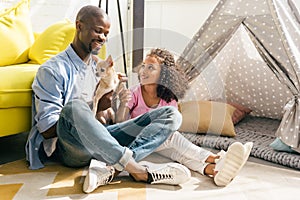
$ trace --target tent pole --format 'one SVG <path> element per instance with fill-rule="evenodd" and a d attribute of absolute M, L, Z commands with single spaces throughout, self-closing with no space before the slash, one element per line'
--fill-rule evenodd
<path fill-rule="evenodd" d="M 123 59 L 124 69 L 124 73 L 127 75 L 126 57 L 125 52 L 124 37 L 122 22 L 120 7 L 119 0 L 117 0 L 118 13 L 119 21 L 120 30 L 121 36 L 122 47 Z"/>
<path fill-rule="evenodd" d="M 118 15 L 120 30 L 121 36 L 122 50 L 123 60 L 124 68 L 124 72 L 127 76 L 127 72 L 126 57 L 125 50 L 124 37 L 122 21 L 121 14 L 120 5 L 119 0 L 117 0 Z M 108 0 L 106 0 L 106 12 L 108 15 Z M 101 8 L 101 2 L 103 1 L 99 0 L 99 2 L 98 7 Z"/>
<path fill-rule="evenodd" d="M 136 66 L 138 66 L 143 60 L 144 40 L 144 0 L 133 0 L 133 43 L 132 62 L 132 66 L 133 72 L 136 72 Z"/>

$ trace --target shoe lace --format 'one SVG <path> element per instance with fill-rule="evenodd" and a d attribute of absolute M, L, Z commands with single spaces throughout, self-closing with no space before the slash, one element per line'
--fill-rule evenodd
<path fill-rule="evenodd" d="M 98 176 L 97 179 L 97 185 L 103 185 L 103 184 L 105 185 L 109 183 L 113 180 L 113 176 L 115 171 L 113 167 L 111 167 L 109 172 L 107 172 L 111 175 L 107 176 L 105 176 L 101 175 L 103 176 Z"/>
<path fill-rule="evenodd" d="M 171 180 L 173 179 L 173 175 L 168 172 L 169 171 L 165 169 L 161 171 L 157 171 L 151 172 L 150 173 L 154 182 L 157 182 L 161 180 L 167 180 L 167 179 Z"/>

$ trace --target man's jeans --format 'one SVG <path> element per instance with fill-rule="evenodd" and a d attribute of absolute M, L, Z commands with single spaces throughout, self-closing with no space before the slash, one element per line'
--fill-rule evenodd
<path fill-rule="evenodd" d="M 103 161 L 110 165 L 113 165 L 117 170 L 122 171 L 132 157 L 138 162 L 153 152 L 174 132 L 178 129 L 181 124 L 182 119 L 181 115 L 175 107 L 168 106 L 159 108 L 133 119 L 120 123 L 105 127 L 96 119 L 88 105 L 84 101 L 78 100 L 71 100 L 62 110 L 57 126 L 58 143 L 57 144 L 58 155 L 64 164 L 73 167 L 87 166 L 92 158 Z"/>

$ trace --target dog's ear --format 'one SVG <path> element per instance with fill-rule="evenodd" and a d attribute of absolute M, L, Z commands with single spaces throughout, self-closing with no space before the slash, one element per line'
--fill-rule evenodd
<path fill-rule="evenodd" d="M 113 65 L 113 60 L 111 55 L 109 55 L 106 60 L 106 62 L 108 62 L 110 67 L 114 66 Z"/>

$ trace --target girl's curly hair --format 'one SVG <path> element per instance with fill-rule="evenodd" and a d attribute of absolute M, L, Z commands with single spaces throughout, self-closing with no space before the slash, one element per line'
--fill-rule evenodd
<path fill-rule="evenodd" d="M 148 56 L 155 57 L 158 61 L 160 64 L 161 68 L 160 77 L 158 83 L 157 92 L 157 96 L 164 100 L 168 103 L 174 99 L 174 100 L 179 101 L 177 100 L 183 98 L 188 88 L 188 80 L 186 76 L 181 67 L 176 64 L 173 54 L 168 51 L 169 50 L 159 48 L 155 48 L 150 51 L 147 55 Z"/>

